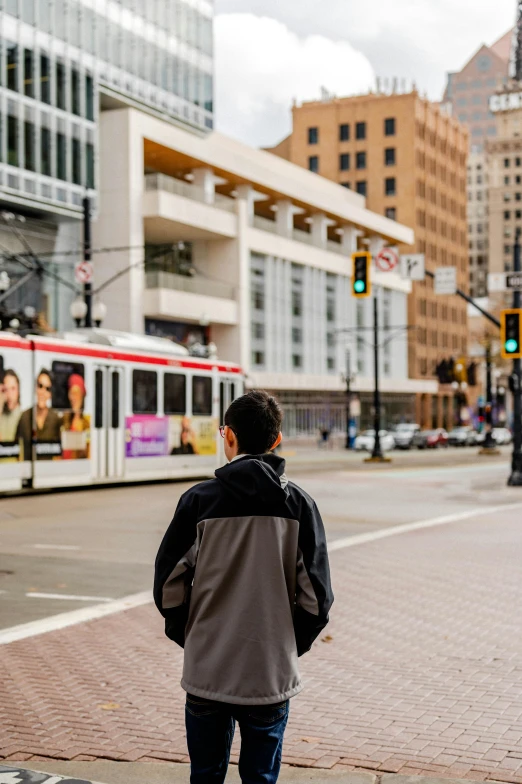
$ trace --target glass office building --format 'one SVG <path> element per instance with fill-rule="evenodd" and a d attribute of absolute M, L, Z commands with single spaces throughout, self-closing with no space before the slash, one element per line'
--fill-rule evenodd
<path fill-rule="evenodd" d="M 86 190 L 96 199 L 97 121 L 100 110 L 130 104 L 202 131 L 211 129 L 213 124 L 213 3 L 209 0 L 0 0 L 0 200 L 67 216 L 79 215 Z"/>

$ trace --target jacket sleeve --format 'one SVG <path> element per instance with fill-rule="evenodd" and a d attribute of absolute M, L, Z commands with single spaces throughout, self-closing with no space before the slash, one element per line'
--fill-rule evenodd
<path fill-rule="evenodd" d="M 314 641 L 329 622 L 329 612 L 334 600 L 331 584 L 325 530 L 317 505 L 310 499 L 303 499 L 300 520 L 298 547 L 296 594 L 294 617 L 294 625 L 298 657 L 309 651 Z"/>
<path fill-rule="evenodd" d="M 159 611 L 165 619 L 165 635 L 184 648 L 185 638 L 185 629 L 189 612 L 191 589 L 197 558 L 197 515 L 194 502 L 188 494 L 184 494 L 180 499 L 172 521 L 164 536 L 155 561 L 154 600 Z"/>

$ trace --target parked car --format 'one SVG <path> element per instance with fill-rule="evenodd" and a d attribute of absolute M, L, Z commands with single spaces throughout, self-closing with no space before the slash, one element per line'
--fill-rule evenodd
<path fill-rule="evenodd" d="M 494 439 L 497 445 L 507 445 L 511 443 L 512 439 L 512 435 L 509 429 L 505 427 L 493 427 L 492 434 Z"/>
<path fill-rule="evenodd" d="M 470 446 L 476 444 L 475 432 L 470 426 L 459 426 L 450 431 L 448 435 L 448 443 L 452 446 Z"/>
<path fill-rule="evenodd" d="M 394 428 L 393 435 L 396 448 L 403 449 L 410 449 L 414 438 L 415 434 L 421 431 L 421 429 L 419 425 L 415 423 L 400 423 Z"/>
<path fill-rule="evenodd" d="M 355 441 L 355 450 L 373 452 L 375 441 L 375 429 L 367 430 L 358 435 Z M 379 433 L 380 439 L 380 443 L 382 451 L 390 451 L 394 449 L 395 445 L 394 436 L 389 432 L 385 430 L 380 430 Z"/>
<path fill-rule="evenodd" d="M 446 431 L 442 429 L 426 430 L 417 433 L 414 437 L 413 442 L 413 446 L 415 446 L 419 449 L 429 448 L 448 447 L 448 435 Z"/>

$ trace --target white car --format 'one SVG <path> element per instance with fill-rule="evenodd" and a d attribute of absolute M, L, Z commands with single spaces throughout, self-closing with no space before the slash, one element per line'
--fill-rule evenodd
<path fill-rule="evenodd" d="M 355 449 L 359 451 L 364 451 L 373 452 L 375 441 L 375 430 L 371 429 L 362 432 L 355 440 Z M 381 451 L 392 451 L 395 447 L 395 440 L 392 434 L 385 430 L 379 430 Z"/>
<path fill-rule="evenodd" d="M 410 449 L 412 445 L 415 435 L 421 430 L 420 425 L 413 423 L 400 423 L 395 427 L 393 435 L 396 448 L 401 449 Z"/>
<path fill-rule="evenodd" d="M 510 430 L 504 427 L 495 427 L 492 431 L 493 438 L 497 445 L 506 445 L 510 444 L 512 440 L 512 436 Z"/>

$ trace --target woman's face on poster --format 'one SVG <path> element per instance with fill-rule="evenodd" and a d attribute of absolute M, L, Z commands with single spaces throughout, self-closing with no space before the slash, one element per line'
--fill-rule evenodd
<path fill-rule="evenodd" d="M 12 374 L 7 374 L 4 379 L 4 394 L 6 403 L 9 410 L 14 410 L 18 406 L 20 401 L 19 386 L 18 380 Z"/>
<path fill-rule="evenodd" d="M 81 387 L 77 385 L 72 385 L 68 391 L 68 396 L 71 407 L 73 411 L 78 411 L 83 409 L 84 399 L 84 395 L 83 391 Z"/>
<path fill-rule="evenodd" d="M 51 380 L 47 374 L 43 373 L 38 376 L 36 388 L 36 393 L 37 407 L 42 409 L 48 407 L 52 396 L 52 384 Z"/>

